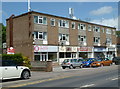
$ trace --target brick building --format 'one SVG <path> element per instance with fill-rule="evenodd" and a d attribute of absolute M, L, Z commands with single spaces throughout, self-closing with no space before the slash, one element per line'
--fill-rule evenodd
<path fill-rule="evenodd" d="M 67 18 L 48 14 L 31 11 L 32 12 L 25 13 L 18 16 L 16 16 L 12 15 L 11 17 L 7 19 L 7 47 L 14 47 L 15 51 L 15 53 L 21 53 L 25 56 L 29 57 L 32 61 L 40 60 L 41 61 L 52 60 L 56 62 L 61 62 L 64 60 L 62 59 L 71 58 L 76 58 L 81 57 L 85 58 L 100 57 L 107 57 L 107 56 L 111 58 L 113 54 L 117 55 L 116 52 L 116 28 L 101 25 L 93 23 L 86 22 L 84 21 Z"/>

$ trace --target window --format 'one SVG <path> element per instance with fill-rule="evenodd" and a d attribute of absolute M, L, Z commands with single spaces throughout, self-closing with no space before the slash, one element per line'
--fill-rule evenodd
<path fill-rule="evenodd" d="M 80 30 L 86 30 L 86 25 L 84 24 L 80 24 Z"/>
<path fill-rule="evenodd" d="M 111 29 L 106 29 L 106 34 L 111 34 Z"/>
<path fill-rule="evenodd" d="M 78 29 L 80 29 L 80 24 L 78 24 Z"/>
<path fill-rule="evenodd" d="M 113 31 L 113 35 L 116 35 L 116 31 L 114 29 Z"/>
<path fill-rule="evenodd" d="M 78 39 L 78 41 L 85 42 L 86 42 L 86 36 L 80 36 L 79 34 Z"/>
<path fill-rule="evenodd" d="M 65 20 L 59 20 L 58 24 L 60 28 L 61 27 L 69 28 L 69 22 Z"/>
<path fill-rule="evenodd" d="M 62 41 L 69 41 L 69 35 L 67 34 L 59 34 L 59 40 Z"/>
<path fill-rule="evenodd" d="M 94 43 L 100 43 L 100 37 L 94 37 Z"/>
<path fill-rule="evenodd" d="M 72 22 L 72 29 L 75 29 L 75 22 Z"/>
<path fill-rule="evenodd" d="M 92 30 L 92 26 L 90 25 L 88 25 L 88 31 L 91 31 Z"/>
<path fill-rule="evenodd" d="M 106 38 L 106 42 L 107 44 L 111 44 L 112 42 L 113 41 L 109 38 Z"/>
<path fill-rule="evenodd" d="M 93 29 L 94 32 L 100 32 L 100 27 L 96 26 L 94 26 Z"/>
<path fill-rule="evenodd" d="M 42 16 L 34 16 L 34 23 L 43 24 L 47 24 L 47 18 Z"/>
<path fill-rule="evenodd" d="M 51 19 L 51 26 L 55 26 L 55 19 Z"/>
<path fill-rule="evenodd" d="M 42 39 L 46 40 L 47 38 L 47 33 L 45 32 L 34 32 L 34 41 L 35 39 L 39 39 L 44 40 Z"/>

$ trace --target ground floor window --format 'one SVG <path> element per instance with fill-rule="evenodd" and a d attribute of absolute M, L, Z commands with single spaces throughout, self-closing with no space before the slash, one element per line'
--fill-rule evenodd
<path fill-rule="evenodd" d="M 34 55 L 34 60 L 37 61 L 47 61 L 48 59 L 48 53 L 44 52 L 43 53 L 41 52 L 35 52 Z"/>
<path fill-rule="evenodd" d="M 79 55 L 79 57 L 86 58 L 88 58 L 88 53 L 86 52 L 80 52 Z"/>
<path fill-rule="evenodd" d="M 48 60 L 57 61 L 57 53 L 48 53 Z"/>
<path fill-rule="evenodd" d="M 94 55 L 95 58 L 105 58 L 104 52 L 95 52 Z"/>

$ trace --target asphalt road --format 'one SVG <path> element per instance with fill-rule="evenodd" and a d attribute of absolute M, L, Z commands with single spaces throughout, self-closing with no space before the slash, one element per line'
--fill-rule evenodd
<path fill-rule="evenodd" d="M 116 89 L 118 89 L 120 81 L 119 83 L 118 78 L 118 66 L 114 65 L 110 66 L 108 66 L 96 68 L 88 68 L 78 69 L 80 68 L 76 69 L 66 69 L 64 70 L 60 68 L 61 67 L 56 68 L 54 72 L 48 74 L 50 76 L 45 78 L 46 79 L 40 79 L 40 81 L 38 77 L 37 79 L 35 78 L 31 78 L 30 80 L 26 80 L 25 82 L 25 79 L 23 84 L 22 82 L 21 84 L 21 81 L 23 82 L 23 80 L 21 80 L 20 82 L 14 83 L 4 82 L 3 85 L 5 87 L 13 87 L 9 89 L 17 89 L 17 87 L 22 87 L 22 89 L 28 87 L 33 88 L 38 87 L 40 89 L 47 89 L 48 87 L 52 87 L 49 89 L 54 89 L 52 88 L 58 89 L 58 87 L 64 87 L 62 88 L 67 89 L 68 86 L 68 89 L 72 88 L 73 89 L 87 88 L 94 87 L 96 89 L 96 87 L 100 87 L 100 89 L 102 88 L 104 89 L 106 86 L 106 88 L 109 87 L 109 89 L 111 88 Z M 37 73 L 33 73 L 34 75 Z M 5 86 L 8 85 L 10 86 Z M 39 74 L 38 72 L 37 74 Z M 47 73 L 45 74 L 47 75 Z M 16 88 L 13 88 L 14 87 Z"/>

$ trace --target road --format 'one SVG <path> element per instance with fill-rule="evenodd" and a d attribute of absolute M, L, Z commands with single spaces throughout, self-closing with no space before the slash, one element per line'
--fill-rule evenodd
<path fill-rule="evenodd" d="M 113 65 L 111 66 L 107 66 L 96 68 L 86 68 L 78 69 L 80 68 L 74 69 L 66 69 L 64 70 L 60 68 L 62 67 L 54 68 L 54 71 L 50 73 L 42 72 L 33 72 L 32 75 L 31 79 L 27 80 L 11 81 L 3 82 L 3 87 L 13 87 L 9 89 L 17 89 L 17 87 L 22 87 L 22 89 L 28 87 L 42 87 L 39 89 L 46 89 L 47 87 L 51 87 L 51 89 L 54 87 L 67 87 L 63 89 L 67 89 L 68 86 L 68 89 L 73 88 L 73 89 L 77 89 L 89 87 L 89 88 L 92 87 L 101 87 L 100 89 L 102 88 L 109 87 L 109 89 L 111 88 L 116 89 L 118 89 L 119 85 L 117 84 L 119 84 L 118 77 L 118 67 L 117 65 Z M 40 73 L 41 75 L 41 76 L 39 75 Z M 46 74 L 46 78 L 45 76 Z"/>

